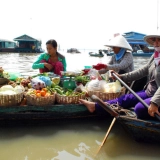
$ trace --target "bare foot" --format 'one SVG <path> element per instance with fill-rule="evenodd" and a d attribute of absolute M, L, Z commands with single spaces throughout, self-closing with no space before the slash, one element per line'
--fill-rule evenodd
<path fill-rule="evenodd" d="M 96 103 L 92 102 L 82 99 L 80 99 L 79 102 L 85 105 L 90 112 L 93 113 L 95 110 L 95 104 Z"/>

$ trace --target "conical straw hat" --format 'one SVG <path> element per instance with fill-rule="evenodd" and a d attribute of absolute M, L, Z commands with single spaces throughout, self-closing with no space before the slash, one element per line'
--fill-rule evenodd
<path fill-rule="evenodd" d="M 119 35 L 115 37 L 114 38 L 109 40 L 105 46 L 112 47 L 117 47 L 124 48 L 128 50 L 132 51 L 132 48 L 125 38 L 121 35 Z"/>
<path fill-rule="evenodd" d="M 154 38 L 159 38 L 160 40 L 160 35 L 148 35 L 144 37 L 144 41 L 146 41 L 149 45 L 153 46 L 154 44 Z"/>

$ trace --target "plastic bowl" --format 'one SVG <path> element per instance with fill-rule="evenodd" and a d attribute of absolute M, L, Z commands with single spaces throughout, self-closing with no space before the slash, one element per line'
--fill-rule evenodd
<path fill-rule="evenodd" d="M 91 66 L 84 66 L 85 69 L 91 69 L 93 67 Z"/>

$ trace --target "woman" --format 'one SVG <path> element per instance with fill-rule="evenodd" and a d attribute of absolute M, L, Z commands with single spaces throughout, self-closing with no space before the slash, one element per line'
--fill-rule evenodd
<path fill-rule="evenodd" d="M 128 50 L 132 51 L 132 49 L 128 42 L 127 41 L 122 35 L 118 35 L 109 41 L 108 42 L 105 46 L 111 47 L 113 49 L 114 53 L 110 60 L 106 66 L 106 68 L 104 69 L 99 70 L 99 73 L 102 74 L 106 73 L 109 70 L 113 70 L 120 74 L 125 73 L 127 73 L 134 70 L 133 59 L 132 53 L 130 52 L 128 52 Z"/>
<path fill-rule="evenodd" d="M 160 35 L 148 35 L 150 36 L 145 36 L 144 39 L 149 45 L 154 46 L 155 50 L 155 51 L 146 65 L 139 69 L 125 74 L 120 75 L 116 73 L 123 81 L 128 82 L 139 79 L 148 75 L 148 80 L 144 90 L 136 93 L 150 106 L 147 110 L 146 107 L 132 94 L 126 94 L 118 98 L 108 101 L 106 101 L 110 104 L 114 104 L 118 102 L 119 105 L 124 108 L 128 108 L 134 106 L 135 113 L 136 113 L 138 118 L 149 118 L 149 115 L 153 117 L 156 112 L 160 116 L 160 112 L 158 111 L 160 104 Z M 100 109 L 100 107 L 97 103 L 89 102 L 84 100 L 80 100 L 80 102 L 87 106 L 90 112 L 94 112 L 96 110 Z"/>
<path fill-rule="evenodd" d="M 57 52 L 57 42 L 54 40 L 52 39 L 46 42 L 46 46 L 48 53 L 42 53 L 34 63 L 33 62 L 32 68 L 35 69 L 39 69 L 40 73 L 47 72 L 54 72 L 56 74 L 61 75 L 61 72 L 59 71 L 66 71 L 66 60 L 64 56 Z"/>

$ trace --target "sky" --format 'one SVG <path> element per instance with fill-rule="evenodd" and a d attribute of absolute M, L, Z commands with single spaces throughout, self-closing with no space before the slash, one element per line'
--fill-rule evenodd
<path fill-rule="evenodd" d="M 156 27 L 160 25 L 159 17 L 160 13 L 156 9 L 159 8 L 160 4 L 159 0 L 0 0 L 0 39 L 6 39 L 11 40 L 24 34 L 26 34 L 34 38 L 42 40 L 42 48 L 46 50 L 46 41 L 50 39 L 55 39 L 60 46 L 61 49 L 73 48 L 86 49 L 91 49 L 102 48 L 111 36 L 112 37 L 114 33 L 118 33 L 123 34 L 123 33 L 133 31 L 145 34 L 151 34 L 159 32 Z"/>

